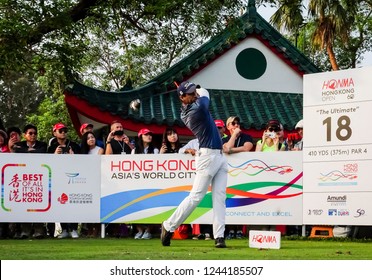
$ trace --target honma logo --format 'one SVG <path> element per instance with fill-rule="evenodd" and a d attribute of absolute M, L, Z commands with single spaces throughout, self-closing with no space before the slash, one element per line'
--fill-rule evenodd
<path fill-rule="evenodd" d="M 281 233 L 278 231 L 258 231 L 250 230 L 249 233 L 249 247 L 256 248 L 280 249 L 281 237 Z"/>
<path fill-rule="evenodd" d="M 346 96 L 348 100 L 349 99 L 354 99 L 354 88 L 355 86 L 353 78 L 349 77 L 345 78 L 336 79 L 324 80 L 323 82 L 321 92 L 322 100 L 325 101 L 334 101 L 339 96 Z"/>

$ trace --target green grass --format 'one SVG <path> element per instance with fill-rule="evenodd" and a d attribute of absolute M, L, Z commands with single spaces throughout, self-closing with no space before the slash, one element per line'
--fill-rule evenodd
<path fill-rule="evenodd" d="M 131 238 L 115 238 L 96 239 L 82 238 L 75 240 L 70 239 L 20 240 L 0 240 L 0 260 L 122 260 L 243 260 L 372 260 L 372 240 L 330 239 L 289 238 L 283 237 L 281 244 L 281 249 L 264 250 L 249 248 L 247 239 L 233 240 L 227 240 L 228 249 L 214 249 L 214 240 L 209 241 L 201 240 L 172 240 L 171 247 L 162 247 L 158 238 L 149 240 L 135 240 Z"/>

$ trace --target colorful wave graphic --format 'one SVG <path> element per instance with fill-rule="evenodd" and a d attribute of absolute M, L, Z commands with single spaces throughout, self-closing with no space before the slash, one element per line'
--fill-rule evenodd
<path fill-rule="evenodd" d="M 321 177 L 318 179 L 324 182 L 329 181 L 337 181 L 341 179 L 353 180 L 358 178 L 357 174 L 353 173 L 344 173 L 338 170 L 334 170 L 332 171 L 331 171 L 326 174 L 324 174 L 320 173 Z"/>
<path fill-rule="evenodd" d="M 101 222 L 108 223 L 122 218 L 140 211 L 149 210 L 161 207 L 172 207 L 171 209 L 142 219 L 127 221 L 134 223 L 160 223 L 171 215 L 179 204 L 190 192 L 192 185 L 186 185 L 184 186 L 178 186 L 165 189 L 139 189 L 121 192 L 106 196 L 101 198 Z M 241 184 L 228 187 L 226 191 L 227 192 L 226 205 L 227 208 L 237 207 L 250 205 L 273 199 L 286 199 L 302 195 L 302 186 L 296 183 L 302 178 L 303 174 L 302 172 L 288 182 L 254 182 Z M 190 223 L 212 209 L 212 194 L 210 188 L 199 205 L 184 223 Z M 269 187 L 276 187 L 276 189 L 266 193 L 261 193 L 258 191 Z M 291 189 L 291 192 L 285 192 Z"/>
<path fill-rule="evenodd" d="M 255 176 L 263 172 L 274 172 L 282 175 L 293 172 L 293 168 L 290 166 L 285 165 L 281 166 L 277 165 L 271 165 L 271 166 L 267 164 L 263 161 L 259 159 L 252 159 L 236 166 L 229 164 L 231 168 L 228 173 L 232 176 L 235 177 L 241 174 L 242 173 L 249 176 Z"/>

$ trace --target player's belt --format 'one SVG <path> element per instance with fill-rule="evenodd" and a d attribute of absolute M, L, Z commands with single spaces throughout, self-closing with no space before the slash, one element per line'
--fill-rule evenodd
<path fill-rule="evenodd" d="M 201 155 L 202 154 L 220 154 L 224 153 L 222 151 L 222 149 L 215 149 L 205 148 L 201 148 L 199 150 Z"/>

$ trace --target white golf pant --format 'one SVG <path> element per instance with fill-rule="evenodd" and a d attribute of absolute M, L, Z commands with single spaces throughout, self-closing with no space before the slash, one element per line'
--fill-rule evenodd
<path fill-rule="evenodd" d="M 228 172 L 227 160 L 221 150 L 204 148 L 200 148 L 196 155 L 195 161 L 196 165 L 196 174 L 192 189 L 189 194 L 180 204 L 168 220 L 164 221 L 163 225 L 167 231 L 174 232 L 186 219 L 199 204 L 207 192 L 209 186 L 211 185 L 212 192 L 213 214 L 213 230 L 214 238 L 224 237 L 225 225 L 226 196 L 227 178 L 227 170 Z"/>

